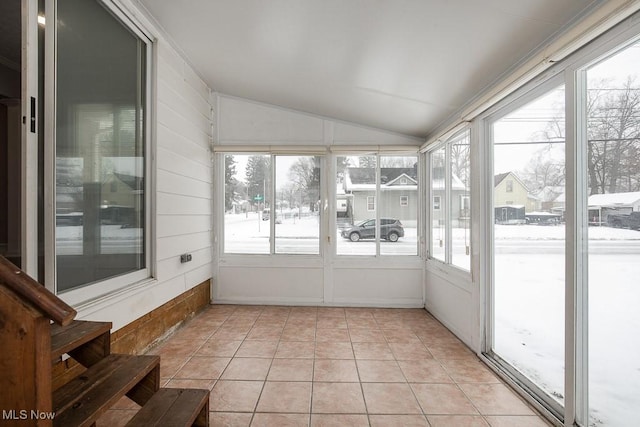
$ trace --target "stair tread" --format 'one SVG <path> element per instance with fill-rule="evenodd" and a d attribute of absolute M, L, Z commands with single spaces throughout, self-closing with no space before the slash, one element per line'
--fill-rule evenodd
<path fill-rule="evenodd" d="M 208 425 L 208 414 L 209 390 L 203 389 L 194 389 L 160 388 L 153 396 L 126 425 L 128 427 L 150 427 L 154 426 L 163 427 L 181 427 L 192 426 L 198 420 L 199 422 L 195 425 Z M 202 415 L 199 420 L 199 415 Z"/>
<path fill-rule="evenodd" d="M 111 322 L 98 322 L 74 320 L 70 325 L 63 327 L 56 324 L 51 324 L 51 348 L 52 360 L 55 361 L 64 354 L 69 352 L 90 341 L 110 331 L 112 326 Z"/>
<path fill-rule="evenodd" d="M 148 374 L 159 365 L 160 360 L 159 356 L 139 356 L 111 354 L 89 368 L 81 375 L 54 392 L 53 399 L 53 409 L 56 414 L 53 426 L 89 426 L 98 419 L 101 415 L 134 387 Z"/>

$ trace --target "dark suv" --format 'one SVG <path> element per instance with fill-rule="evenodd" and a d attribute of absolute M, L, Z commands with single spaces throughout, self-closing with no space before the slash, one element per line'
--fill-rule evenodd
<path fill-rule="evenodd" d="M 357 224 L 352 227 L 341 230 L 341 236 L 355 242 L 361 239 L 371 239 L 375 238 L 376 219 L 368 219 Z M 402 224 L 398 219 L 390 218 L 381 218 L 381 224 L 380 228 L 381 238 L 395 243 L 399 238 L 404 236 L 404 230 Z"/>

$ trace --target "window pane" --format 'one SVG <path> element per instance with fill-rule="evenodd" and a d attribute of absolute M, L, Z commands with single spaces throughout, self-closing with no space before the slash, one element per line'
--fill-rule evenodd
<path fill-rule="evenodd" d="M 640 81 L 637 75 L 640 62 L 640 42 L 587 70 L 587 158 L 589 226 L 588 235 L 589 390 L 590 425 L 619 426 L 636 424 L 640 418 L 640 342 L 638 337 L 640 290 L 638 279 L 640 275 L 640 163 Z"/>
<path fill-rule="evenodd" d="M 275 160 L 276 170 L 276 199 L 274 205 L 269 205 L 275 213 L 275 252 L 286 254 L 319 254 L 320 206 L 320 156 L 277 156 Z"/>
<path fill-rule="evenodd" d="M 56 235 L 57 289 L 62 291 L 145 268 L 145 174 L 144 131 L 145 44 L 129 31 L 97 2 L 80 0 L 58 1 L 57 42 L 56 177 Z"/>
<path fill-rule="evenodd" d="M 375 234 L 376 227 L 374 221 L 367 222 L 367 220 L 374 220 L 376 215 L 376 202 L 375 198 L 376 188 L 376 156 L 338 156 L 336 160 L 337 186 L 336 214 L 337 232 L 337 255 L 376 255 Z"/>
<path fill-rule="evenodd" d="M 430 157 L 431 179 L 431 193 L 432 197 L 431 212 L 431 234 L 430 257 L 443 261 L 445 261 L 446 241 L 445 230 L 446 224 L 444 215 L 445 185 L 445 148 L 443 147 L 431 153 Z"/>
<path fill-rule="evenodd" d="M 380 163 L 380 234 L 381 238 L 380 255 L 417 255 L 417 215 L 418 197 L 417 156 L 380 156 Z"/>
<path fill-rule="evenodd" d="M 560 87 L 502 118 L 493 125 L 494 165 L 494 264 L 494 352 L 554 400 L 562 403 L 564 396 L 564 351 L 565 229 L 563 221 L 565 184 L 564 99 L 564 87 Z"/>
<path fill-rule="evenodd" d="M 454 265 L 466 270 L 470 270 L 470 132 L 468 131 L 447 145 L 450 147 L 451 166 L 450 177 L 450 201 L 449 212 L 451 228 L 451 263 Z"/>
<path fill-rule="evenodd" d="M 253 254 L 270 254 L 270 221 L 271 199 L 270 195 L 271 181 L 271 156 L 262 154 L 254 155 L 236 155 L 226 154 L 225 159 L 225 209 L 224 232 L 224 253 Z"/>

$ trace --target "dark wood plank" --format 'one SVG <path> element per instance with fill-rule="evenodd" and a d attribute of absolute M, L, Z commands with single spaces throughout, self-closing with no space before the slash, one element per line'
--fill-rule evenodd
<path fill-rule="evenodd" d="M 110 350 L 110 332 L 112 325 L 110 322 L 95 322 L 74 320 L 70 325 L 64 327 L 55 324 L 51 325 L 51 355 L 53 363 L 65 353 L 69 354 L 84 366 L 91 366 L 109 354 Z"/>
<path fill-rule="evenodd" d="M 209 425 L 209 390 L 201 389 L 178 389 L 164 388 L 159 390 L 141 410 L 127 423 L 127 427 L 191 427 L 189 426 L 203 427 Z"/>
<path fill-rule="evenodd" d="M 0 282 L 16 293 L 22 298 L 31 304 L 48 318 L 61 325 L 68 325 L 74 319 L 77 314 L 75 310 L 9 261 L 4 257 L 0 255 Z"/>
<path fill-rule="evenodd" d="M 54 421 L 54 426 L 66 427 L 71 426 L 90 426 L 108 409 L 150 374 L 159 369 L 159 356 L 142 356 L 116 355 L 112 354 L 106 357 L 85 371 L 82 375 L 66 384 L 54 393 L 53 400 L 53 407 L 57 415 Z"/>

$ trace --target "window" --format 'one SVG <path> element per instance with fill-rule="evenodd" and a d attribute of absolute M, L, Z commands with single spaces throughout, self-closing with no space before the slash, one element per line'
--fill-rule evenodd
<path fill-rule="evenodd" d="M 341 255 L 417 255 L 417 207 L 418 203 L 417 156 L 413 155 L 403 156 L 365 155 L 361 156 L 336 156 L 337 207 L 336 212 L 337 237 L 336 254 Z"/>
<path fill-rule="evenodd" d="M 640 216 L 637 205 L 640 198 L 640 83 L 637 66 L 640 62 L 640 42 L 635 42 L 586 70 L 586 143 L 582 153 L 586 153 L 583 173 L 587 182 L 584 209 L 597 209 L 602 215 L 603 224 L 585 227 L 587 232 L 588 296 L 588 396 L 590 425 L 614 426 L 635 424 L 640 417 L 640 374 L 637 356 L 640 348 L 637 336 L 640 323 L 638 278 L 640 274 L 640 251 L 638 247 Z M 610 209 L 613 202 L 617 209 Z"/>
<path fill-rule="evenodd" d="M 431 189 L 433 201 L 430 212 L 432 225 L 431 232 L 430 257 L 468 271 L 470 266 L 470 133 L 468 130 L 455 135 L 438 148 L 429 153 L 431 168 Z"/>
<path fill-rule="evenodd" d="M 440 210 L 441 202 L 441 196 L 433 196 L 433 203 L 432 208 L 434 211 L 438 211 Z"/>
<path fill-rule="evenodd" d="M 367 196 L 367 211 L 372 212 L 376 211 L 375 210 L 375 196 Z"/>
<path fill-rule="evenodd" d="M 124 285 L 149 276 L 148 244 L 149 230 L 147 131 L 147 62 L 149 41 L 134 33 L 96 1 L 71 0 L 57 3 L 56 86 L 55 201 L 55 226 L 56 286 L 59 293 L 89 284 L 114 279 Z M 118 66 L 113 65 L 116 57 Z"/>
<path fill-rule="evenodd" d="M 231 254 L 319 254 L 321 156 L 309 156 L 255 154 L 227 154 L 224 156 L 225 180 L 224 253 Z"/>
<path fill-rule="evenodd" d="M 564 398 L 565 228 L 561 218 L 565 200 L 559 196 L 565 193 L 564 87 L 554 80 L 520 102 L 497 113 L 492 123 L 493 168 L 494 172 L 493 207 L 493 312 L 492 351 L 501 363 L 508 365 L 518 379 L 532 389 L 539 390 L 540 395 L 550 406 L 559 408 Z M 513 191 L 514 182 L 522 182 L 528 191 Z"/>

